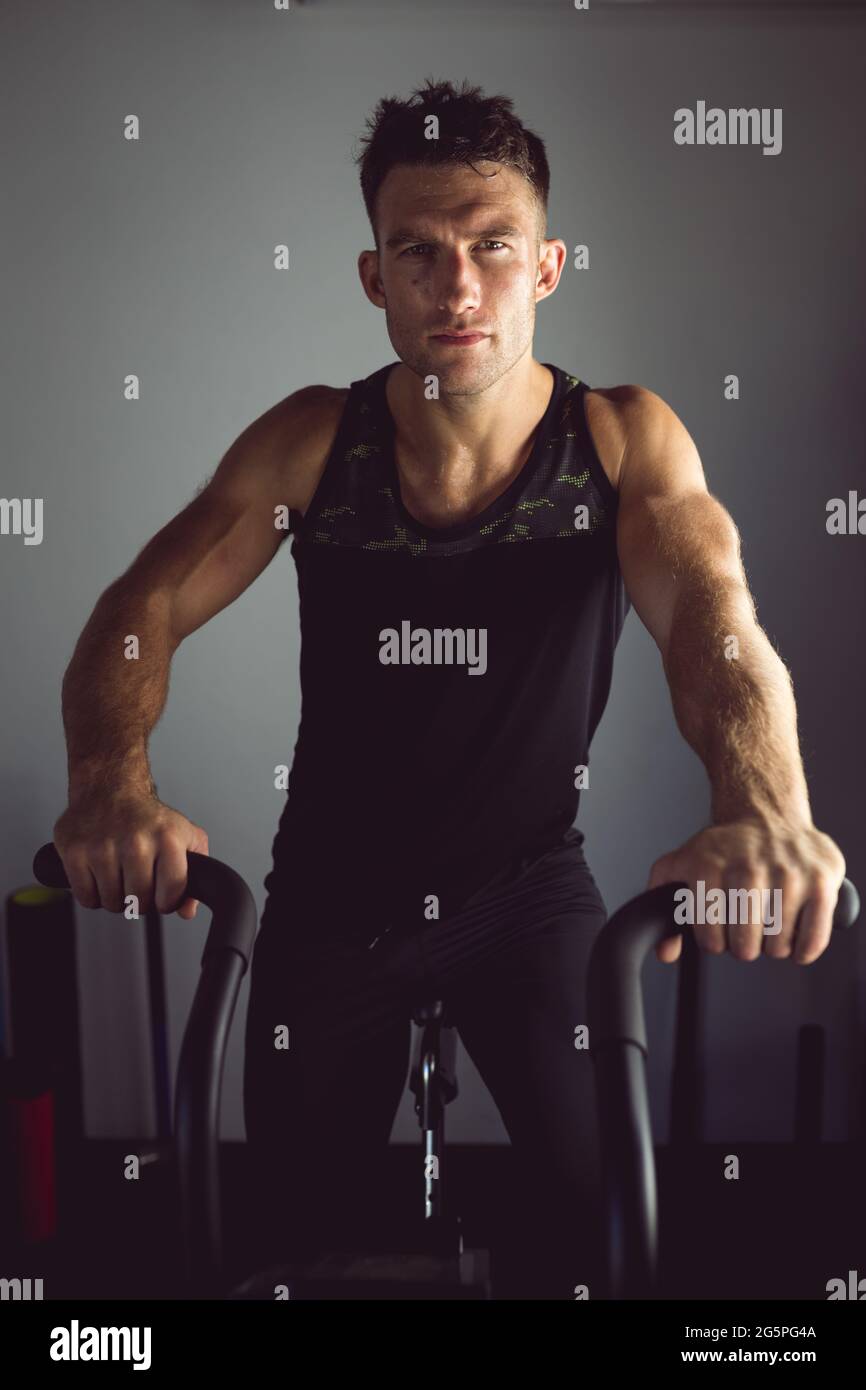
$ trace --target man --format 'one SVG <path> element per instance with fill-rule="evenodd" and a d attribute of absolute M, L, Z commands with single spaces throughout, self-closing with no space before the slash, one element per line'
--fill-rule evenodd
<path fill-rule="evenodd" d="M 363 1208 L 406 1081 L 411 1009 L 420 998 L 442 995 L 495 1100 L 512 1140 L 518 1176 L 513 1202 L 521 1292 L 564 1298 L 598 1284 L 598 1171 L 591 1064 L 574 1037 L 586 1017 L 584 971 L 605 912 L 574 825 L 592 737 L 607 700 L 615 645 L 631 602 L 659 646 L 680 730 L 708 768 L 712 822 L 653 865 L 648 882 L 784 890 L 781 929 L 768 935 L 761 920 L 697 925 L 698 942 L 712 952 L 813 961 L 825 948 L 845 863 L 835 843 L 812 824 L 788 672 L 757 623 L 732 519 L 707 489 L 696 447 L 674 412 L 651 391 L 631 385 L 600 391 L 532 355 L 536 304 L 555 291 L 566 260 L 565 242 L 545 237 L 549 171 L 542 141 L 518 122 L 507 99 L 430 82 L 406 102 L 380 102 L 360 159 L 362 188 L 376 243 L 358 259 L 364 292 L 384 313 L 398 360 L 341 390 L 319 385 L 296 391 L 243 431 L 205 490 L 155 537 L 102 599 L 82 635 L 63 685 L 71 793 L 54 833 L 78 902 L 120 911 L 124 893 L 189 918 L 195 905 L 183 899 L 186 851 L 208 851 L 206 832 L 156 798 L 145 742 L 164 705 L 170 660 L 179 643 L 242 592 L 278 550 L 289 513 L 300 591 L 302 716 L 253 967 L 247 1029 L 245 1113 L 263 1225 L 273 1232 L 273 1251 L 305 1256 L 361 1233 Z M 139 634 L 140 660 L 123 660 L 124 636 Z M 658 948 L 662 961 L 678 957 L 678 939 Z"/>

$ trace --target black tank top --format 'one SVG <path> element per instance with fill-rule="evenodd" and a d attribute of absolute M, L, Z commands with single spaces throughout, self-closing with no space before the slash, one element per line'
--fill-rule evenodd
<path fill-rule="evenodd" d="M 585 419 L 585 383 L 549 363 L 555 386 L 526 464 L 496 501 L 469 520 L 443 529 L 419 524 L 402 504 L 393 448 L 394 426 L 384 390 L 393 362 L 352 384 L 330 455 L 305 516 L 293 511 L 289 520 L 300 598 L 302 708 L 286 803 L 273 846 L 274 866 L 265 887 L 289 892 L 315 913 L 317 906 L 363 917 L 400 911 L 423 919 L 427 895 L 436 894 L 442 919 L 511 863 L 533 861 L 557 844 L 575 821 L 579 805 L 578 768 L 589 762 L 589 745 L 608 696 L 615 648 L 629 605 L 617 561 L 615 521 L 618 497 L 598 459 Z"/>

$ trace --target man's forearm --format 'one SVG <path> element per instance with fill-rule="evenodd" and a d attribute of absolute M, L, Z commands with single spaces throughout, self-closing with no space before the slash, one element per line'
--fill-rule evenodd
<path fill-rule="evenodd" d="M 81 634 L 62 684 L 62 710 L 67 743 L 70 805 L 95 794 L 101 797 L 134 791 L 155 794 L 147 754 L 147 740 L 164 707 L 168 690 L 170 662 L 174 651 L 166 600 L 159 596 L 142 595 L 114 584 L 102 595 Z M 137 655 L 133 654 L 132 636 L 137 639 Z"/>
<path fill-rule="evenodd" d="M 807 786 L 798 742 L 796 706 L 789 672 L 757 622 L 752 600 L 744 585 L 726 579 L 716 585 L 707 583 L 684 591 L 677 603 L 664 665 L 670 688 L 679 731 L 704 763 L 711 781 L 711 817 L 716 824 L 756 813 L 812 821 Z"/>

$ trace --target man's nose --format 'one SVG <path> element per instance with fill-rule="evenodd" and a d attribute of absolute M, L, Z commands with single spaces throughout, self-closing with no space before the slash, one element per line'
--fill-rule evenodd
<path fill-rule="evenodd" d="M 437 301 L 439 309 L 456 317 L 462 313 L 475 309 L 480 301 L 480 291 L 477 270 L 468 258 L 456 254 L 443 257 L 437 270 Z"/>

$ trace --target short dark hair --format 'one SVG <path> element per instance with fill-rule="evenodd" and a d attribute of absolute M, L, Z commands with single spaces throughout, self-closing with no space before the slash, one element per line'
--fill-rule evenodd
<path fill-rule="evenodd" d="M 360 168 L 361 189 L 378 250 L 379 242 L 375 219 L 377 193 L 389 170 L 397 164 L 426 165 L 461 163 L 474 167 L 475 161 L 492 160 L 516 169 L 531 185 L 538 208 L 539 240 L 546 230 L 550 175 L 544 144 L 540 137 L 522 124 L 513 111 L 513 101 L 504 95 L 485 97 L 480 87 L 464 82 L 458 91 L 451 82 L 429 79 L 406 102 L 395 97 L 382 98 L 366 123 L 367 134 L 361 138 L 362 152 L 354 157 Z M 425 139 L 424 122 L 432 114 L 439 118 L 439 139 Z"/>

